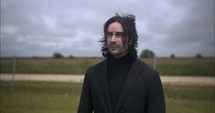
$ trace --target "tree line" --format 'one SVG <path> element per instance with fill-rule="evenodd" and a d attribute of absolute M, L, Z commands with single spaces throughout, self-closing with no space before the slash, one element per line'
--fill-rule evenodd
<path fill-rule="evenodd" d="M 155 53 L 151 50 L 147 49 L 144 49 L 140 54 L 139 58 L 152 58 L 156 57 Z M 64 58 L 64 57 L 61 53 L 57 52 L 56 52 L 54 53 L 53 54 L 53 58 Z M 202 54 L 198 53 L 198 55 L 197 53 L 195 57 L 198 58 L 202 58 L 203 57 Z M 173 54 L 172 54 L 168 57 L 173 58 L 177 57 Z M 75 56 L 71 55 L 67 58 L 75 58 L 73 57 Z"/>
<path fill-rule="evenodd" d="M 140 55 L 140 58 L 151 58 L 156 57 L 154 52 L 152 50 L 146 49 L 142 51 Z M 198 55 L 197 53 L 195 57 L 198 58 L 202 58 L 203 57 L 202 54 L 198 53 Z M 171 53 L 170 58 L 175 58 L 176 57 L 173 53 L 172 55 Z"/>

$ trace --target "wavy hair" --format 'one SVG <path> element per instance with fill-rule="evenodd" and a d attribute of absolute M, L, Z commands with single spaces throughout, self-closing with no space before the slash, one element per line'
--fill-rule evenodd
<path fill-rule="evenodd" d="M 110 54 L 108 50 L 106 39 L 107 30 L 109 25 L 114 22 L 118 22 L 122 25 L 123 31 L 123 43 L 124 45 L 129 44 L 128 48 L 128 52 L 132 57 L 136 58 L 137 56 L 138 37 L 136 29 L 135 20 L 135 16 L 130 14 L 128 14 L 124 15 L 124 13 L 121 17 L 117 12 L 116 15 L 109 19 L 108 19 L 104 25 L 103 32 L 104 34 L 102 40 L 100 42 L 102 43 L 102 47 L 101 50 L 102 54 L 104 57 L 108 57 Z"/>

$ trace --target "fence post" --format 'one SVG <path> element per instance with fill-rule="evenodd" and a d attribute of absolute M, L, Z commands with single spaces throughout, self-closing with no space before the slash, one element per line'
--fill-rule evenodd
<path fill-rule="evenodd" d="M 156 69 L 156 55 L 154 53 L 153 62 L 153 68 Z"/>
<path fill-rule="evenodd" d="M 11 93 L 13 93 L 14 89 L 14 81 L 16 70 L 16 54 L 14 57 L 13 67 L 13 71 L 11 83 Z"/>

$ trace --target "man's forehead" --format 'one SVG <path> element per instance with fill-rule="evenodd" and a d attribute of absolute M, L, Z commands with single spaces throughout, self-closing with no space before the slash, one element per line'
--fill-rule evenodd
<path fill-rule="evenodd" d="M 114 22 L 112 23 L 111 23 L 108 27 L 107 31 L 114 32 L 122 32 L 123 30 L 122 25 L 118 22 Z"/>

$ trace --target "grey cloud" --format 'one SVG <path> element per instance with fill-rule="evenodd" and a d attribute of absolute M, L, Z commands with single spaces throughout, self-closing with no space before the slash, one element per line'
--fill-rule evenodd
<path fill-rule="evenodd" d="M 193 56 L 197 53 L 201 53 L 208 56 L 214 56 L 214 44 L 211 42 L 214 42 L 214 0 L 208 0 L 205 1 L 201 0 L 153 0 L 155 1 L 147 0 L 142 1 L 140 0 L 129 0 L 125 1 L 119 0 L 111 0 L 107 2 L 99 0 L 94 1 L 82 0 L 75 1 L 67 0 L 62 1 L 56 0 L 48 1 L 50 0 L 39 0 L 35 1 L 31 0 L 22 0 L 18 1 L 14 0 L 3 0 L 1 4 L 2 13 L 1 20 L 2 47 L 1 52 L 3 56 L 10 56 L 16 54 L 20 56 L 30 56 L 37 55 L 50 56 L 54 52 L 59 51 L 66 55 L 85 56 L 101 56 L 100 49 L 101 45 L 98 41 L 102 36 L 103 23 L 110 17 L 114 15 L 115 12 L 130 13 L 135 15 L 137 20 L 136 22 L 139 38 L 139 52 L 146 48 L 151 49 L 156 52 L 156 55 L 161 56 L 168 56 L 172 53 L 181 56 Z"/>

